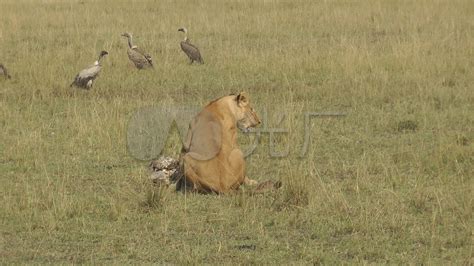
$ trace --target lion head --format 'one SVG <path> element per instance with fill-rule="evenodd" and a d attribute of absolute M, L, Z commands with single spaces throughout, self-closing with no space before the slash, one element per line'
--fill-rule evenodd
<path fill-rule="evenodd" d="M 248 132 L 250 128 L 255 127 L 261 123 L 261 121 L 257 114 L 253 108 L 250 104 L 250 100 L 248 96 L 245 92 L 242 92 L 235 97 L 236 105 L 237 107 L 235 113 L 236 118 L 237 122 L 237 127 L 244 132 Z"/>

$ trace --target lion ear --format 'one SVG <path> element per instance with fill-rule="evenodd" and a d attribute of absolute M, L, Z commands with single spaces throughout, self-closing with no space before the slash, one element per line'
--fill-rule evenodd
<path fill-rule="evenodd" d="M 239 106 L 243 107 L 249 104 L 249 98 L 247 94 L 248 93 L 242 92 L 238 95 L 237 95 L 236 99 Z"/>

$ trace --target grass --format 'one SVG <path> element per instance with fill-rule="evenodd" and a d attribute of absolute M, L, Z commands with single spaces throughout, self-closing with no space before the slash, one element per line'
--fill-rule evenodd
<path fill-rule="evenodd" d="M 8 67 L 13 79 L 0 82 L 0 161 L 1 193 L 0 260 L 2 264 L 19 263 L 280 263 L 386 263 L 473 264 L 473 255 L 474 75 L 474 3 L 468 0 L 312 1 L 116 1 L 2 0 L 0 12 L 0 61 Z M 269 133 L 262 134 L 260 144 L 247 161 L 247 174 L 258 180 L 282 180 L 284 187 L 278 192 L 251 196 L 245 193 L 224 196 L 179 194 L 155 188 L 148 182 L 147 162 L 133 157 L 127 147 L 127 132 L 130 119 L 143 107 L 200 106 L 217 97 L 242 90 L 248 92 L 260 113 L 268 112 L 263 127 L 288 129 L 289 133 L 276 136 L 276 151 L 284 151 L 289 144 L 289 155 L 278 159 L 270 156 Z M 91 91 L 70 90 L 68 86 L 77 72 L 93 62 L 102 48 L 110 51 L 102 73 Z M 119 36 L 125 31 L 134 33 L 136 43 L 154 57 L 156 68 L 150 71 L 136 71 L 127 60 L 125 40 Z M 206 65 L 190 66 L 178 46 L 182 36 L 176 29 L 187 25 L 191 39 L 201 50 Z M 311 142 L 305 157 L 299 158 L 304 139 L 304 112 L 346 112 L 346 117 L 311 119 Z M 175 130 L 163 154 L 176 155 L 181 147 Z M 279 113 L 286 114 L 281 125 L 277 125 Z M 242 135 L 240 140 L 245 148 L 250 140 Z"/>

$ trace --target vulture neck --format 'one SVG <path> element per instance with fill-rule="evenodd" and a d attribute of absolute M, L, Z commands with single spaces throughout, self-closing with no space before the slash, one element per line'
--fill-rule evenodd
<path fill-rule="evenodd" d="M 132 50 L 133 46 L 132 41 L 132 36 L 129 36 L 128 38 L 128 42 L 129 48 L 131 48 Z"/>
<path fill-rule="evenodd" d="M 184 42 L 187 42 L 188 39 L 187 32 L 186 30 L 185 33 Z"/>
<path fill-rule="evenodd" d="M 95 61 L 94 65 L 100 65 L 101 61 L 103 57 L 104 56 L 100 55 L 97 61 Z"/>

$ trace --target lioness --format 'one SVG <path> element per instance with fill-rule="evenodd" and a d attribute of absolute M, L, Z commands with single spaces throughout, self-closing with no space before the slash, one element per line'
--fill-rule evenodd
<path fill-rule="evenodd" d="M 189 188 L 193 191 L 205 193 L 213 192 L 216 193 L 223 193 L 238 189 L 241 184 L 256 184 L 257 182 L 245 176 L 245 163 L 243 153 L 239 148 L 237 142 L 237 132 L 236 127 L 244 131 L 248 131 L 252 127 L 262 123 L 250 104 L 249 96 L 243 92 L 237 95 L 230 95 L 215 100 L 211 102 L 197 115 L 194 118 L 190 124 L 180 159 L 184 173 L 177 185 L 177 190 Z"/>

